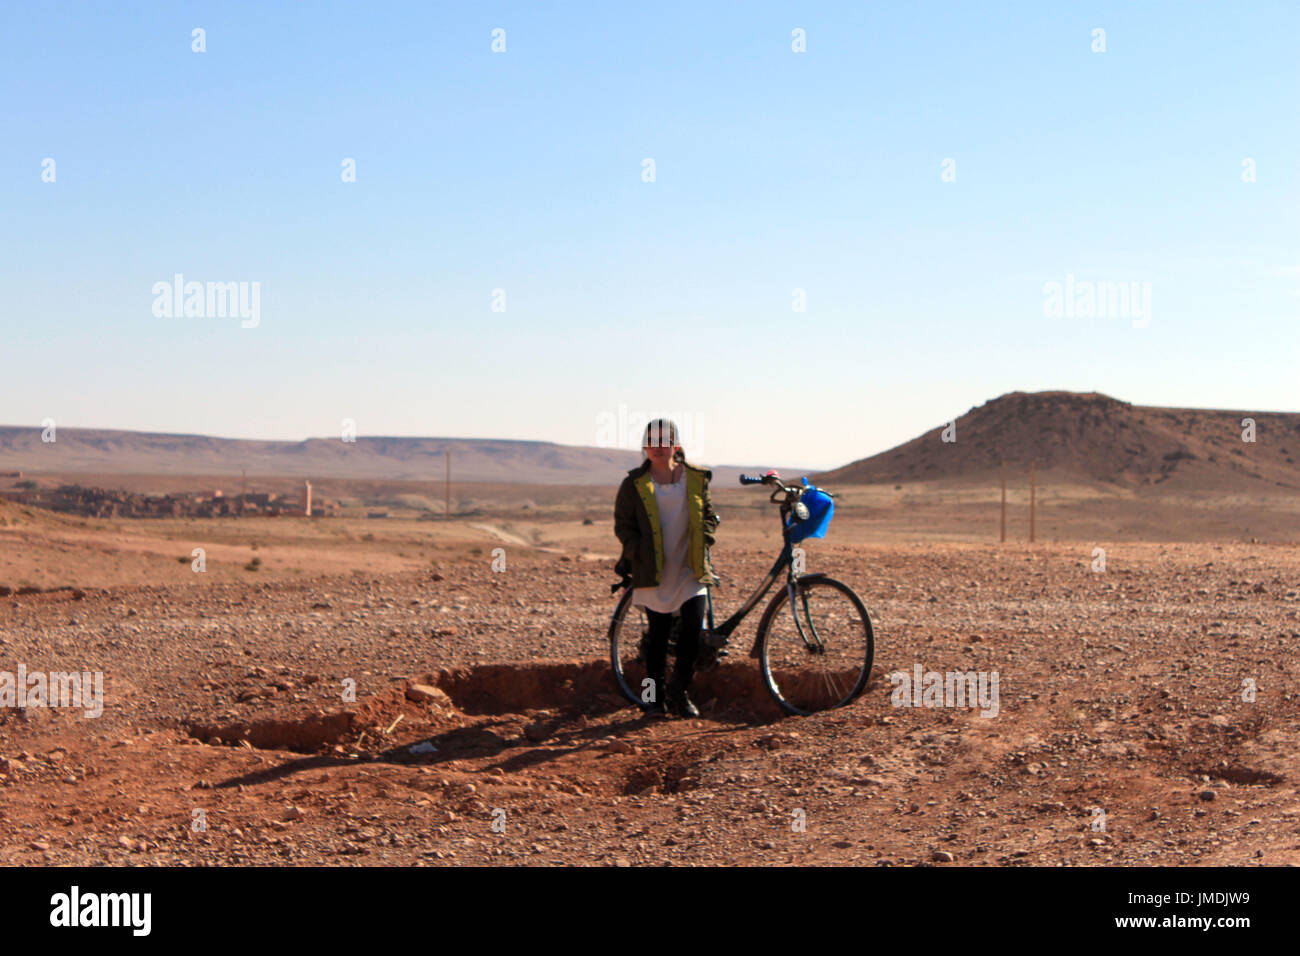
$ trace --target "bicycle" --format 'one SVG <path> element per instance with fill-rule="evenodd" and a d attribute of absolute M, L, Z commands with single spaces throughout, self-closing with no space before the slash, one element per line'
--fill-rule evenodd
<path fill-rule="evenodd" d="M 833 510 L 832 495 L 803 480 L 803 487 L 785 485 L 774 471 L 760 477 L 741 474 L 739 483 L 775 486 L 769 501 L 779 504 L 784 547 L 762 582 L 737 611 L 715 628 L 711 586 L 708 590 L 707 625 L 702 631 L 699 667 L 704 670 L 729 654 L 726 647 L 739 625 L 785 571 L 786 583 L 764 610 L 749 657 L 758 659 L 765 686 L 786 714 L 804 716 L 849 704 L 861 694 L 869 678 L 874 655 L 874 634 L 870 617 L 861 599 L 850 587 L 824 574 L 795 571 L 793 559 L 793 546 L 808 536 L 822 537 Z M 610 590 L 627 589 L 612 613 L 608 632 L 612 669 L 620 692 L 629 701 L 645 710 L 646 652 L 650 621 L 643 607 L 639 616 L 629 613 L 633 591 L 626 576 Z M 679 617 L 674 623 L 668 654 L 673 655 Z M 802 498 L 807 493 L 820 512 L 814 515 Z"/>

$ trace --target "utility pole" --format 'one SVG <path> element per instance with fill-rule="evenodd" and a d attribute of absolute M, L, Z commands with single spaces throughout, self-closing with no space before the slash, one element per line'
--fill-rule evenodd
<path fill-rule="evenodd" d="M 1030 535 L 1029 539 L 1031 543 L 1035 541 L 1036 497 L 1036 460 L 1031 460 L 1030 478 L 1031 490 L 1030 515 Z"/>
<path fill-rule="evenodd" d="M 1007 505 L 1006 494 L 1006 464 L 1004 458 L 1001 463 L 1001 522 L 1000 541 L 1005 543 L 1006 539 L 1006 509 Z"/>

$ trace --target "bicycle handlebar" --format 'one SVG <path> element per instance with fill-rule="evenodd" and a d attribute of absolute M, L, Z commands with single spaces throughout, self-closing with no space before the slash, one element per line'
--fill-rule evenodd
<path fill-rule="evenodd" d="M 770 471 L 762 476 L 758 476 L 741 474 L 739 478 L 740 484 L 744 485 L 755 484 L 775 484 L 779 489 L 788 491 L 794 489 L 783 484 L 777 471 Z"/>
<path fill-rule="evenodd" d="M 739 478 L 740 484 L 745 485 L 764 483 L 775 485 L 778 492 L 784 491 L 788 495 L 801 496 L 805 490 L 805 487 L 785 485 L 781 480 L 778 473 L 770 470 L 767 474 L 760 476 L 741 474 Z M 817 489 L 831 498 L 838 497 L 824 488 Z M 772 499 L 775 500 L 775 492 Z"/>

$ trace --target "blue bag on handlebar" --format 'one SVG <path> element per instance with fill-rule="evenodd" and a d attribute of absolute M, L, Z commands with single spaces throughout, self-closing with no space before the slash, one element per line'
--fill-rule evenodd
<path fill-rule="evenodd" d="M 833 500 L 828 494 L 812 485 L 803 476 L 802 481 L 805 488 L 800 500 L 808 509 L 809 514 L 807 518 L 800 521 L 791 520 L 793 515 L 787 521 L 791 542 L 796 543 L 808 538 L 823 538 L 832 516 L 834 508 Z"/>

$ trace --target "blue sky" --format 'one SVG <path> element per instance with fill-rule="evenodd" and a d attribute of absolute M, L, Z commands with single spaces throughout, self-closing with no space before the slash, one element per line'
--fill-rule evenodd
<path fill-rule="evenodd" d="M 364 434 L 523 438 L 596 445 L 603 415 L 679 413 L 694 461 L 832 466 L 875 453 L 1010 390 L 1097 390 L 1134 403 L 1300 411 L 1300 72 L 1294 52 L 1300 9 L 1292 3 L 1196 4 L 736 3 L 5 4 L 0 11 L 0 424 L 111 427 L 283 439 L 336 435 L 346 417 Z M 189 281 L 261 283 L 257 327 L 233 317 L 155 317 L 153 286 L 180 273 Z M 1149 283 L 1150 319 L 1045 315 L 1045 282 Z M 193 28 L 206 30 L 206 53 L 191 52 Z M 343 159 L 356 160 L 356 182 L 341 181 Z M 794 29 L 806 31 L 806 53 L 791 51 Z M 505 53 L 492 52 L 493 29 L 505 29 Z M 493 289 L 505 289 L 506 312 L 492 311 Z M 1105 29 L 1105 52 L 1092 52 L 1094 28 Z M 642 181 L 643 159 L 655 160 L 655 182 Z M 55 160 L 55 182 L 42 182 L 44 159 Z"/>

